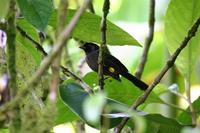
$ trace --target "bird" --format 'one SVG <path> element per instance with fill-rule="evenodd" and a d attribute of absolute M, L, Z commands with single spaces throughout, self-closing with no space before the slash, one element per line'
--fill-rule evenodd
<path fill-rule="evenodd" d="M 128 70 L 118 59 L 107 52 L 105 52 L 103 57 L 103 75 L 111 76 L 113 78 L 121 82 L 120 75 L 125 78 L 132 82 L 135 86 L 142 90 L 146 90 L 148 87 L 148 85 L 142 81 L 131 74 L 130 74 Z M 86 58 L 85 57 L 86 62 L 91 69 L 96 72 L 98 72 L 98 61 L 99 51 L 99 47 L 98 45 L 91 42 L 87 42 L 85 43 L 78 48 L 80 48 L 85 52 Z"/>

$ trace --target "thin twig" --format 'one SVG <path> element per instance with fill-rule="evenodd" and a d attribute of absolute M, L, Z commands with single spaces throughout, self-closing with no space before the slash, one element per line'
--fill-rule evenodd
<path fill-rule="evenodd" d="M 150 3 L 150 7 L 149 22 L 149 33 L 147 37 L 145 42 L 143 51 L 140 62 L 135 73 L 135 76 L 140 79 L 144 70 L 145 65 L 147 60 L 148 54 L 151 44 L 153 40 L 154 34 L 155 16 L 155 0 L 151 0 Z"/>
<path fill-rule="evenodd" d="M 173 107 L 174 108 L 185 112 L 190 113 L 190 111 L 188 111 L 174 104 L 169 103 L 164 101 L 162 101 L 163 104 L 169 106 L 169 107 Z"/>
<path fill-rule="evenodd" d="M 25 32 L 21 27 L 17 26 L 17 30 L 21 33 L 21 35 L 25 37 L 32 42 L 39 51 L 42 52 L 43 55 L 46 56 L 47 56 L 47 53 L 46 52 L 41 45 L 41 44 L 36 41 Z"/>
<path fill-rule="evenodd" d="M 4 106 L 0 108 L 0 114 L 4 113 L 8 110 L 17 106 L 20 100 L 22 100 L 30 91 L 33 86 L 37 84 L 37 82 L 44 73 L 48 68 L 52 62 L 58 54 L 63 46 L 64 46 L 63 42 L 65 41 L 63 40 L 69 39 L 72 31 L 77 23 L 80 17 L 86 9 L 87 8 L 90 1 L 91 0 L 86 0 L 84 3 L 76 13 L 73 17 L 69 24 L 66 27 L 63 31 L 63 32 L 60 33 L 59 37 L 56 42 L 56 46 L 55 44 L 54 46 L 51 53 L 44 59 L 42 64 L 33 76 L 29 81 L 26 86 L 25 89 L 21 90 L 18 94 L 12 101 L 8 103 Z"/>
<path fill-rule="evenodd" d="M 176 50 L 170 57 L 166 63 L 166 64 L 159 74 L 158 75 L 154 80 L 153 82 L 144 93 L 141 97 L 139 97 L 136 101 L 131 107 L 130 109 L 137 109 L 137 107 L 144 103 L 147 98 L 153 89 L 160 81 L 165 74 L 174 64 L 176 60 L 176 59 L 182 50 L 186 47 L 188 43 L 191 39 L 193 37 L 194 37 L 197 31 L 200 24 L 200 17 L 199 17 L 188 32 L 187 36 L 186 36 L 180 44 L 180 45 Z M 121 131 L 125 125 L 126 123 L 129 119 L 130 118 L 124 118 L 120 124 L 115 128 L 115 133 L 117 133 L 121 132 Z"/>
<path fill-rule="evenodd" d="M 104 0 L 104 3 L 102 11 L 103 11 L 103 14 L 101 22 L 101 40 L 99 52 L 98 63 L 99 64 L 98 68 L 98 72 L 99 82 L 100 90 L 103 90 L 104 86 L 104 79 L 103 72 L 103 68 L 104 60 L 103 62 L 104 56 L 104 55 L 106 44 L 106 32 L 107 28 L 106 19 L 109 12 L 110 5 L 110 1 L 108 0 Z"/>
<path fill-rule="evenodd" d="M 69 75 L 74 79 L 80 83 L 80 84 L 85 90 L 86 91 L 90 94 L 90 93 L 94 93 L 92 89 L 92 88 L 89 87 L 87 83 L 85 83 L 82 79 L 77 76 L 72 72 L 70 71 L 66 68 L 62 66 L 61 66 L 63 73 L 66 73 L 64 74 Z"/>
<path fill-rule="evenodd" d="M 185 82 L 185 87 L 188 101 L 190 112 L 191 112 L 192 124 L 196 125 L 197 120 L 197 116 L 196 112 L 193 107 L 191 100 L 191 87 L 190 83 L 189 79 L 190 81 L 190 76 L 188 77 L 186 77 Z"/>

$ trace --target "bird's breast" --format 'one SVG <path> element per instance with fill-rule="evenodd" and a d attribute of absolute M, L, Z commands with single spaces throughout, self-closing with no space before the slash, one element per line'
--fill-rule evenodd
<path fill-rule="evenodd" d="M 98 72 L 98 53 L 96 52 L 92 53 L 91 53 L 86 56 L 86 61 L 90 68 L 94 71 Z"/>

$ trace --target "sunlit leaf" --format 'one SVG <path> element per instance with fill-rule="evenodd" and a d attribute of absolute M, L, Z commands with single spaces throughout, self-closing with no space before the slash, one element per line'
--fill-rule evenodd
<path fill-rule="evenodd" d="M 151 114 L 144 116 L 146 118 L 147 122 L 147 126 L 146 133 L 153 133 L 157 132 L 162 133 L 180 133 L 181 129 L 185 126 L 183 125 L 182 125 L 175 120 L 174 119 L 165 117 L 159 114 Z"/>
<path fill-rule="evenodd" d="M 53 9 L 53 5 L 51 0 L 17 0 L 19 7 L 23 15 L 28 22 L 29 22 L 38 29 L 43 31 L 46 26 L 47 26 L 49 18 L 51 15 Z"/>
<path fill-rule="evenodd" d="M 190 2 L 187 1 L 189 0 L 171 0 L 171 1 L 167 10 L 167 12 L 165 22 L 165 33 L 167 42 L 167 46 L 171 54 L 178 48 L 184 38 L 187 34 L 188 31 L 200 15 L 200 10 L 199 5 L 200 7 L 200 1 L 198 0 L 190 0 Z M 184 76 L 188 76 L 190 74 L 194 67 L 196 62 L 197 56 L 199 54 L 200 50 L 200 37 L 199 39 L 200 33 L 200 29 L 196 34 L 196 36 L 191 39 L 188 45 L 181 53 L 176 61 L 176 65 L 177 65 L 179 70 Z"/>
<path fill-rule="evenodd" d="M 4 18 L 4 16 L 5 18 L 8 12 L 10 0 L 1 0 L 0 9 L 0 19 Z"/>
<path fill-rule="evenodd" d="M 143 91 L 142 91 L 131 83 L 130 81 L 122 77 L 121 78 L 121 82 L 111 78 L 107 78 L 105 81 L 105 92 L 106 92 L 108 97 L 112 99 L 116 100 L 128 105 L 132 105 L 135 100 L 140 96 L 142 95 Z M 97 73 L 93 72 L 86 74 L 83 80 L 91 86 L 93 86 L 97 85 L 98 81 L 98 77 Z M 160 103 L 163 101 L 159 98 L 160 97 L 153 92 L 152 92 L 146 101 L 148 103 Z"/>
<path fill-rule="evenodd" d="M 178 117 L 177 119 L 179 119 L 177 120 L 184 124 L 187 124 L 192 125 L 192 115 L 190 113 L 186 112 L 182 112 Z M 200 115 L 200 111 L 199 113 L 200 107 L 200 97 L 192 103 L 194 110 L 198 112 L 196 113 L 197 115 L 197 119 Z M 190 111 L 189 107 L 188 106 L 187 111 Z"/>
<path fill-rule="evenodd" d="M 89 122 L 84 114 L 83 108 L 85 99 L 89 98 L 89 97 L 88 93 L 85 92 L 81 86 L 77 84 L 72 81 L 70 81 L 62 84 L 59 88 L 59 90 L 60 96 L 65 105 L 81 119 L 87 123 L 88 124 L 96 128 L 99 128 L 99 121 L 95 123 L 93 122 Z M 120 123 L 121 118 L 113 118 L 108 120 L 110 121 L 109 128 L 111 128 L 115 126 Z M 118 104 L 118 105 L 122 106 L 124 105 L 120 103 L 111 99 L 107 99 L 106 101 L 106 105 L 114 104 Z"/>
<path fill-rule="evenodd" d="M 24 19 L 18 19 L 17 22 L 17 26 L 19 27 L 29 36 L 35 41 L 39 43 L 40 42 L 38 33 L 35 27 L 33 26 Z"/>
<path fill-rule="evenodd" d="M 100 43 L 100 27 L 101 17 L 91 13 L 87 12 L 85 12 L 81 17 L 78 22 L 76 26 L 73 31 L 72 36 L 73 38 L 87 42 L 93 42 Z M 111 45 L 133 45 L 140 46 L 136 39 L 135 39 L 125 31 L 120 28 L 114 24 L 109 21 L 107 21 L 107 43 Z M 77 10 L 68 10 L 67 13 L 67 24 L 71 20 L 74 15 L 76 11 Z M 55 11 L 51 18 L 49 24 L 54 27 L 55 27 L 56 23 L 56 13 Z"/>

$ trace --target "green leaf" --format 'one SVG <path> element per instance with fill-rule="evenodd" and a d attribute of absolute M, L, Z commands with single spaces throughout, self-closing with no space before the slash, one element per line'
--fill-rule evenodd
<path fill-rule="evenodd" d="M 191 114 L 187 112 L 182 112 L 178 117 L 177 119 L 179 119 L 177 120 L 184 124 L 192 125 L 192 121 Z M 194 110 L 198 112 L 197 115 L 197 119 L 200 115 L 200 111 L 199 113 L 200 107 L 200 97 L 197 99 L 192 103 Z M 189 107 L 188 106 L 187 111 L 190 111 Z"/>
<path fill-rule="evenodd" d="M 34 27 L 24 19 L 18 19 L 17 22 L 17 26 L 19 26 L 25 33 L 26 31 L 26 34 L 30 36 L 33 40 L 39 43 L 40 41 L 39 35 L 36 28 Z"/>
<path fill-rule="evenodd" d="M 38 29 L 43 31 L 46 26 L 47 26 L 49 18 L 51 15 L 53 9 L 53 5 L 51 0 L 17 0 L 19 7 L 23 15 L 28 22 L 29 22 Z"/>
<path fill-rule="evenodd" d="M 200 14 L 200 1 L 198 0 L 189 0 L 191 1 L 185 0 L 171 0 L 171 1 L 167 10 L 167 12 L 165 22 L 165 33 L 167 42 L 167 46 L 171 54 L 178 48 L 184 38 L 187 34 L 188 31 L 199 16 Z M 198 30 L 195 37 L 192 38 L 189 42 L 188 46 L 181 52 L 176 61 L 176 65 L 177 65 L 179 70 L 184 76 L 188 76 L 188 74 L 190 74 L 194 67 L 196 62 L 197 56 L 200 51 L 200 37 L 199 39 L 200 34 L 200 30 Z"/>
<path fill-rule="evenodd" d="M 163 133 L 180 133 L 181 130 L 184 126 L 179 123 L 175 120 L 174 119 L 165 117 L 159 114 L 147 114 L 149 115 L 145 115 L 144 118 L 146 118 L 147 122 L 147 126 L 146 133 L 158 133 L 156 132 Z"/>
<path fill-rule="evenodd" d="M 3 133 L 9 133 L 9 129 L 0 129 L 0 132 Z"/>
<path fill-rule="evenodd" d="M 40 64 L 42 59 L 42 55 L 39 52 L 30 41 L 25 38 L 24 38 L 19 34 L 17 34 L 16 41 L 16 58 L 17 62 L 16 63 L 17 77 L 17 87 L 20 89 L 24 89 L 26 83 L 37 69 Z M 49 87 L 47 83 L 48 83 L 49 78 L 44 76 L 43 76 L 37 86 L 34 88 L 38 95 L 38 96 L 42 96 L 43 91 L 47 89 Z"/>
<path fill-rule="evenodd" d="M 85 12 L 81 17 L 78 22 L 74 30 L 73 29 L 72 37 L 86 42 L 91 42 L 100 43 L 100 27 L 101 17 L 94 14 L 93 13 Z M 107 44 L 112 45 L 133 45 L 140 46 L 136 39 L 135 39 L 130 35 L 126 32 L 108 20 L 107 23 L 107 34 L 106 32 L 107 38 Z M 74 15 L 76 11 L 77 10 L 68 10 L 67 13 L 67 24 L 71 20 Z M 57 16 L 56 12 L 54 12 L 50 20 L 49 25 L 50 25 L 54 27 L 56 26 L 56 14 Z"/>
<path fill-rule="evenodd" d="M 34 63 L 36 63 L 38 67 L 40 65 L 42 58 L 42 54 L 36 49 L 32 43 L 33 42 L 31 42 L 27 39 L 21 36 L 22 35 L 17 35 L 17 40 L 16 38 L 18 45 L 19 45 L 25 49 L 24 53 L 28 54 L 27 55 L 23 55 L 23 56 L 27 56 L 27 58 L 32 58 L 34 59 Z"/>
<path fill-rule="evenodd" d="M 61 86 L 60 84 L 59 90 L 60 96 L 65 105 L 81 119 L 87 123 L 87 124 L 96 128 L 99 128 L 99 121 L 95 123 L 89 122 L 85 115 L 84 114 L 83 108 L 85 99 L 88 99 L 89 97 L 88 93 L 85 92 L 81 86 L 77 84 L 72 81 L 68 81 L 70 82 L 64 82 Z M 121 119 L 122 118 L 112 118 L 108 120 L 110 121 L 109 129 L 115 126 L 120 123 Z M 116 104 L 120 106 L 124 106 L 124 105 L 118 102 L 111 99 L 107 99 L 106 101 L 106 105 Z M 114 110 L 110 112 L 117 112 Z"/>
<path fill-rule="evenodd" d="M 171 118 L 168 118 L 159 114 L 147 114 L 143 116 L 142 117 L 147 121 L 145 122 L 146 128 L 144 132 L 145 133 L 180 133 L 181 129 L 185 126 L 183 125 L 182 125 L 175 120 Z M 127 124 L 129 126 L 133 128 L 134 129 L 138 127 L 135 127 L 135 124 L 137 124 L 137 120 L 136 122 L 133 118 L 133 121 L 130 120 Z"/>
<path fill-rule="evenodd" d="M 0 19 L 5 18 L 8 12 L 10 0 L 1 0 L 0 9 Z"/>
<path fill-rule="evenodd" d="M 60 96 L 57 100 L 56 104 L 57 112 L 55 124 L 57 125 L 62 124 L 67 122 L 71 122 L 78 119 L 78 118 L 68 107 L 64 105 L 60 98 Z"/>
<path fill-rule="evenodd" d="M 106 92 L 108 97 L 110 98 L 118 101 L 128 105 L 132 105 L 133 102 L 141 95 L 142 95 L 143 91 L 142 91 L 131 83 L 130 81 L 122 77 L 121 78 L 121 82 L 111 78 L 107 78 L 105 81 L 105 92 Z M 85 82 L 92 87 L 96 86 L 98 81 L 98 77 L 97 73 L 93 72 L 86 74 L 83 79 L 84 79 Z M 162 100 L 159 98 L 160 97 L 153 92 L 152 92 L 146 101 L 146 103 L 162 103 Z"/>

